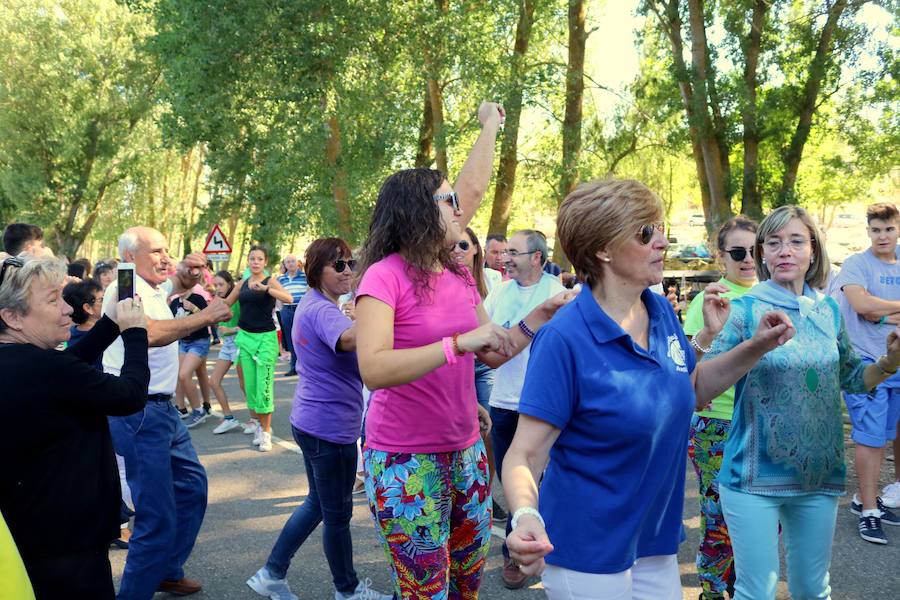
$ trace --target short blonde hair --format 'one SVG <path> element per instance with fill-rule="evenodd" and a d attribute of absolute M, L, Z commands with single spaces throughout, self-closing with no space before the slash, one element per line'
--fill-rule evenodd
<path fill-rule="evenodd" d="M 557 238 L 576 271 L 592 287 L 602 279 L 603 271 L 602 263 L 596 255 L 601 250 L 614 250 L 634 237 L 642 226 L 659 222 L 663 215 L 663 205 L 659 198 L 643 184 L 635 180 L 610 178 L 583 183 L 570 193 L 560 205 L 557 220 Z"/>
<path fill-rule="evenodd" d="M 66 276 L 66 267 L 62 260 L 52 257 L 35 257 L 28 255 L 17 257 L 24 262 L 22 267 L 9 266 L 0 287 L 0 310 L 9 309 L 23 316 L 28 314 L 30 308 L 31 290 L 32 284 L 35 279 L 41 279 L 52 285 L 61 285 Z M 6 330 L 6 325 L 0 318 L 0 331 Z"/>
<path fill-rule="evenodd" d="M 782 229 L 793 219 L 799 219 L 807 228 L 811 238 L 813 260 L 805 275 L 805 281 L 813 288 L 822 289 L 826 286 L 830 269 L 830 264 L 821 232 L 806 210 L 796 205 L 785 205 L 774 210 L 766 216 L 760 224 L 757 232 L 754 256 L 759 282 L 771 279 L 771 274 L 763 260 L 763 244 L 766 238 L 775 234 Z"/>

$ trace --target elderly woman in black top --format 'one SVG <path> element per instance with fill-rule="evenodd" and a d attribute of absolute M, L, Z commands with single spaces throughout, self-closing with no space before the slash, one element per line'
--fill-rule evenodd
<path fill-rule="evenodd" d="M 0 508 L 27 568 L 37 598 L 74 598 L 113 599 L 114 591 L 107 549 L 109 542 L 118 537 L 120 497 L 119 478 L 106 416 L 133 414 L 146 403 L 149 378 L 145 317 L 138 298 L 118 303 L 115 321 L 103 316 L 78 344 L 61 353 L 55 348 L 70 337 L 72 308 L 62 299 L 62 286 L 66 273 L 64 264 L 52 258 L 5 258 L 0 269 L 0 379 L 5 387 L 0 399 L 0 412 L 14 422 L 39 426 L 13 429 L 0 438 L 0 453 L 4 458 L 0 476 Z M 121 333 L 125 346 L 125 361 L 119 377 L 105 374 L 90 366 Z"/>

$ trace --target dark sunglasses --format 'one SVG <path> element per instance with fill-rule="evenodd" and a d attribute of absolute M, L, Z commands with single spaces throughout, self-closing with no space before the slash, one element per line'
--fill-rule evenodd
<path fill-rule="evenodd" d="M 658 231 L 664 235 L 665 235 L 665 225 L 661 223 L 656 224 L 648 224 L 641 227 L 637 234 L 640 240 L 641 244 L 646 245 L 652 241 L 655 231 Z"/>
<path fill-rule="evenodd" d="M 0 269 L 0 285 L 2 285 L 8 268 L 11 267 L 20 268 L 24 266 L 24 261 L 18 258 L 14 257 L 9 257 L 4 260 Z"/>
<path fill-rule="evenodd" d="M 748 253 L 752 258 L 754 254 L 754 248 L 747 248 L 739 247 L 725 250 L 730 256 L 734 261 L 739 262 L 744 260 Z"/>
<path fill-rule="evenodd" d="M 460 203 L 457 195 L 455 191 L 446 193 L 433 195 L 433 199 L 438 202 L 447 201 L 449 200 L 454 211 L 459 213 L 460 209 Z"/>
<path fill-rule="evenodd" d="M 458 248 L 461 252 L 465 252 L 468 251 L 471 246 L 469 242 L 465 240 L 460 240 L 455 244 L 455 248 Z"/>
<path fill-rule="evenodd" d="M 337 273 L 342 273 L 348 266 L 352 272 L 355 269 L 357 262 L 355 259 L 347 260 L 340 259 L 331 264 Z"/>

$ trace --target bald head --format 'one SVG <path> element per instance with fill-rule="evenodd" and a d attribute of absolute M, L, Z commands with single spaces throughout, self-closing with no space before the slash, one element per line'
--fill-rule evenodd
<path fill-rule="evenodd" d="M 154 286 L 161 284 L 167 279 L 171 263 L 166 240 L 162 233 L 155 229 L 148 227 L 139 226 L 130 228 L 120 236 L 118 245 L 121 258 L 125 261 L 134 263 L 136 273 L 148 283 Z"/>

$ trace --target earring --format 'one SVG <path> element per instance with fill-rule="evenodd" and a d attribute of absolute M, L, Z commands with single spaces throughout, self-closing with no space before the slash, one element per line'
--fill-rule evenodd
<path fill-rule="evenodd" d="M 607 263 L 611 262 L 611 258 L 607 257 L 602 257 L 604 258 L 599 259 L 603 262 Z"/>
<path fill-rule="evenodd" d="M 762 264 L 766 264 L 766 259 L 764 258 L 762 258 L 761 261 Z"/>

